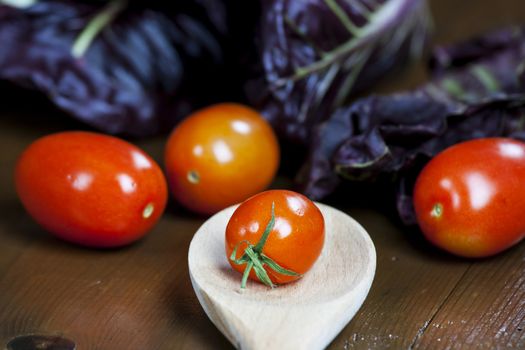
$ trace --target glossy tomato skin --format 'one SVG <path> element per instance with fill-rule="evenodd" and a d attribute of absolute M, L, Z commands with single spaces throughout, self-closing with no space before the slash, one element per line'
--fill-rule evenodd
<path fill-rule="evenodd" d="M 236 245 L 243 241 L 249 241 L 253 246 L 257 244 L 271 218 L 272 202 L 275 206 L 275 223 L 262 252 L 284 268 L 302 275 L 310 269 L 318 258 L 323 248 L 325 237 L 325 227 L 323 215 L 316 205 L 303 195 L 288 190 L 269 190 L 258 194 L 243 202 L 235 211 L 228 223 L 225 234 L 225 245 L 226 255 L 232 267 L 243 274 L 246 264 L 237 265 L 229 259 Z M 301 276 L 292 276 L 282 275 L 264 266 L 273 283 L 282 284 L 297 280 Z M 242 255 L 245 245 L 241 245 L 237 252 L 237 259 Z M 253 269 L 248 277 L 253 280 L 259 281 Z"/>
<path fill-rule="evenodd" d="M 278 142 L 270 125 L 253 109 L 238 104 L 224 103 L 211 106 L 195 112 L 178 125 L 171 134 L 166 146 L 165 163 L 168 181 L 172 193 L 177 201 L 193 211 L 203 214 L 211 214 L 229 206 L 238 203 L 267 188 L 274 177 L 278 167 L 280 154 Z"/>
<path fill-rule="evenodd" d="M 41 226 L 62 239 L 82 245 L 96 247 L 113 247 L 125 245 L 138 239 L 151 229 L 163 212 L 167 199 L 167 186 L 164 176 L 156 163 L 145 153 L 135 146 L 117 138 L 96 133 L 71 131 L 53 134 L 37 140 L 26 149 L 18 160 L 15 172 L 15 183 L 18 194 L 24 206 L 29 213 Z"/>
<path fill-rule="evenodd" d="M 467 257 L 485 257 L 499 253 L 520 241 L 525 235 L 525 143 L 507 138 L 486 138 L 469 141 L 450 147 L 431 160 L 419 175 L 414 188 L 414 205 L 419 225 L 425 236 L 434 244 L 456 255 Z"/>

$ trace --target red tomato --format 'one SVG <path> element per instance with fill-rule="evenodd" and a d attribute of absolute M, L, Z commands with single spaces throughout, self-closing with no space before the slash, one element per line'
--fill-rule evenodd
<path fill-rule="evenodd" d="M 83 245 L 98 247 L 111 247 L 124 245 L 140 238 L 156 223 L 164 210 L 167 198 L 167 188 L 164 176 L 156 163 L 146 154 L 136 146 L 114 137 L 88 132 L 63 132 L 44 137 L 31 144 L 20 157 L 15 172 L 16 189 L 23 204 L 32 217 L 46 229 L 62 239 Z"/>
<path fill-rule="evenodd" d="M 525 143 L 510 139 L 500 138 L 488 138 L 465 142 L 451 147 L 441 153 L 429 162 L 418 177 L 414 191 L 414 204 L 418 222 L 425 236 L 434 244 L 454 254 L 466 257 L 486 257 L 502 251 L 517 243 L 525 236 Z"/>
<path fill-rule="evenodd" d="M 165 160 L 168 182 L 175 198 L 186 207 L 201 214 L 212 214 L 230 205 L 238 203 L 263 190 L 269 185 L 276 173 L 279 162 L 279 146 L 275 135 L 269 124 L 255 111 L 242 105 L 226 103 L 212 106 L 196 112 L 178 125 L 171 135 L 166 146 Z"/>
<path fill-rule="evenodd" d="M 272 282 L 267 285 L 288 283 L 299 278 L 310 269 L 319 256 L 323 247 L 325 235 L 324 219 L 321 212 L 316 205 L 303 195 L 288 190 L 271 190 L 257 194 L 243 202 L 235 211 L 228 223 L 225 235 L 225 242 L 226 254 L 232 267 L 243 274 L 250 260 L 239 264 L 233 260 L 240 259 L 245 253 L 249 243 L 261 262 L 265 264 L 264 269 Z M 282 273 L 265 263 L 265 258 L 261 258 L 261 253 L 281 267 L 293 273 Z M 259 281 L 253 267 L 249 272 L 249 278 Z M 265 241 L 260 241 L 268 225 L 271 230 Z M 272 221 L 272 206 L 274 207 L 273 226 Z M 232 254 L 237 247 L 236 253 L 232 260 Z M 245 280 L 244 277 L 242 288 L 244 288 Z"/>

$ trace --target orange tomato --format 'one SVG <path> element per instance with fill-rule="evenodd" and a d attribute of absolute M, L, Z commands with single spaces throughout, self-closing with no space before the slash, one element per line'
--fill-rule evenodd
<path fill-rule="evenodd" d="M 168 181 L 171 190 L 176 200 L 189 209 L 202 214 L 211 214 L 233 204 L 241 202 L 250 196 L 265 189 L 271 182 L 278 168 L 280 154 L 277 139 L 270 125 L 253 109 L 237 104 L 225 103 L 211 106 L 195 112 L 177 126 L 170 136 L 165 149 L 165 163 Z"/>
<path fill-rule="evenodd" d="M 325 228 L 323 215 L 314 203 L 301 194 L 285 190 L 270 190 L 258 194 L 243 202 L 235 211 L 228 223 L 225 234 L 225 249 L 228 260 L 234 269 L 244 274 L 248 266 L 249 270 L 242 283 L 243 289 L 247 277 L 260 282 L 261 278 L 257 276 L 255 267 L 249 267 L 250 259 L 241 260 L 246 254 L 248 247 L 256 254 L 271 282 L 261 281 L 268 285 L 287 283 L 298 279 L 311 268 L 320 255 L 325 240 Z M 270 259 L 285 271 L 273 268 L 271 263 L 265 259 Z M 269 231 L 267 236 L 260 241 L 268 227 Z"/>
<path fill-rule="evenodd" d="M 16 189 L 25 208 L 36 221 L 50 232 L 65 240 L 82 245 L 98 247 L 112 247 L 124 245 L 134 241 L 146 234 L 157 222 L 164 210 L 167 199 L 167 187 L 165 178 L 160 168 L 149 156 L 136 146 L 114 137 L 90 132 L 62 132 L 43 137 L 29 146 L 20 157 L 16 167 L 15 176 Z"/>

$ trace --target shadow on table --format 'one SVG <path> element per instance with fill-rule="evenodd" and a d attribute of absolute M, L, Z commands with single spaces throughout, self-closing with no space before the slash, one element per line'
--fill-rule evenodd
<path fill-rule="evenodd" d="M 167 281 L 165 292 L 163 296 L 164 302 L 171 314 L 170 318 L 174 329 L 180 330 L 184 330 L 184 337 L 177 337 L 181 348 L 230 349 L 234 348 L 217 328 L 213 324 L 208 318 L 200 304 L 195 294 L 191 283 L 187 263 L 183 266 L 178 266 L 178 272 L 171 281 Z"/>
<path fill-rule="evenodd" d="M 28 215 L 19 201 L 14 198 L 0 199 L 0 211 L 2 214 L 2 218 L 0 221 L 0 236 L 12 240 L 16 240 L 22 243 L 24 243 L 30 240 L 36 240 L 40 241 L 48 239 L 46 232 Z"/>
<path fill-rule="evenodd" d="M 55 236 L 40 226 L 25 210 L 19 201 L 13 197 L 6 199 L 0 199 L 0 212 L 3 216 L 0 220 L 0 240 L 2 240 L 2 244 L 7 244 L 7 242 L 13 242 L 17 245 L 27 245 L 37 243 L 42 246 L 52 247 L 53 249 L 60 250 L 84 251 L 90 253 L 97 252 L 104 253 L 110 251 L 123 251 L 131 249 L 137 244 L 140 244 L 140 240 L 121 247 L 99 248 L 86 247 L 66 241 Z"/>

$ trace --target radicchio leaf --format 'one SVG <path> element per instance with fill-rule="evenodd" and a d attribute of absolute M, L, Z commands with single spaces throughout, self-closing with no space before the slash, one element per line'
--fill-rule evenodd
<path fill-rule="evenodd" d="M 433 156 L 453 144 L 470 139 L 493 136 L 508 136 L 525 140 L 525 87 L 520 80 L 525 60 L 525 28 L 510 28 L 463 43 L 447 47 L 438 47 L 431 61 L 431 81 L 415 90 L 389 95 L 366 97 L 339 109 L 325 122 L 315 129 L 309 159 L 299 178 L 305 193 L 315 199 L 319 199 L 334 191 L 342 178 L 354 180 L 374 180 L 380 177 L 387 177 L 396 182 L 398 189 L 397 207 L 401 218 L 408 224 L 415 222 L 411 199 L 412 187 L 415 179 L 422 166 Z"/>
<path fill-rule="evenodd" d="M 248 96 L 283 136 L 293 141 L 308 142 L 312 128 L 321 121 L 326 120 L 333 110 L 342 105 L 350 94 L 371 84 L 388 71 L 411 56 L 419 56 L 427 38 L 429 22 L 426 0 L 310 0 L 306 1 L 286 0 L 263 0 L 263 9 L 260 38 L 264 78 L 248 85 Z"/>
<path fill-rule="evenodd" d="M 86 2 L 51 0 L 40 1 L 24 10 L 0 5 L 0 41 L 5 49 L 0 50 L 0 78 L 45 93 L 53 103 L 73 116 L 105 132 L 142 136 L 169 129 L 174 123 L 198 106 L 224 99 L 229 81 L 233 87 L 237 81 L 227 73 L 225 46 L 229 44 L 225 37 L 228 29 L 225 2 L 207 0 L 174 2 L 168 10 L 144 7 L 139 1 L 128 3 L 124 0 L 115 0 L 108 2 Z"/>

